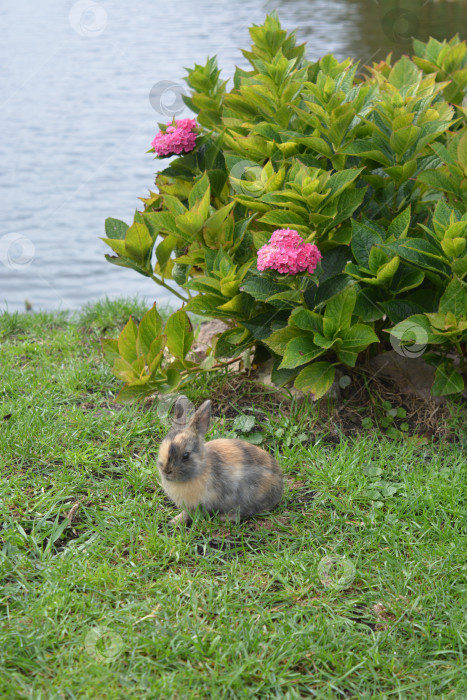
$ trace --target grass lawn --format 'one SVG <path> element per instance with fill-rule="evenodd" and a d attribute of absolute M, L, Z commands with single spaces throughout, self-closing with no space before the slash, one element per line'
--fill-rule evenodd
<path fill-rule="evenodd" d="M 274 452 L 287 476 L 287 489 L 275 512 L 235 525 L 207 519 L 173 532 L 166 523 L 177 512 L 158 487 L 155 460 L 159 441 L 168 428 L 153 405 L 122 406 L 113 402 L 119 386 L 100 355 L 99 337 L 114 336 L 129 314 L 131 303 L 102 303 L 72 320 L 65 315 L 5 315 L 0 318 L 0 437 L 2 548 L 1 565 L 0 698 L 298 698 L 467 698 L 467 487 L 465 409 L 452 410 L 450 440 L 389 439 L 376 429 L 330 442 L 315 405 L 251 403 L 265 446 Z M 221 404 L 228 377 L 194 385 L 189 396 L 194 403 L 216 396 L 219 419 L 210 432 L 213 437 L 232 435 L 232 417 L 238 409 L 230 398 Z"/>

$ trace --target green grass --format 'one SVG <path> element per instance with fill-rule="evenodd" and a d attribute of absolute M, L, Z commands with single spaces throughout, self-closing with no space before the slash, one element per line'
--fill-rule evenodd
<path fill-rule="evenodd" d="M 412 440 L 390 441 L 374 431 L 330 446 L 317 428 L 317 413 L 312 405 L 256 413 L 267 446 L 276 454 L 288 478 L 288 487 L 276 511 L 240 524 L 226 526 L 217 519 L 196 520 L 192 527 L 172 532 L 166 523 L 177 511 L 163 496 L 156 479 L 155 454 L 167 426 L 158 419 L 157 407 L 119 406 L 113 402 L 119 386 L 100 356 L 99 336 L 113 336 L 131 311 L 140 316 L 142 308 L 122 302 L 87 308 L 79 318 L 62 315 L 5 315 L 0 318 L 0 440 L 2 539 L 1 573 L 0 688 L 1 698 L 300 698 L 467 698 L 467 519 L 465 414 L 456 413 L 457 441 L 421 444 Z M 190 398 L 196 403 L 211 393 L 222 394 L 222 382 L 194 386 Z M 210 434 L 228 435 L 232 421 L 217 421 Z M 65 516 L 77 501 L 81 504 L 71 525 Z"/>

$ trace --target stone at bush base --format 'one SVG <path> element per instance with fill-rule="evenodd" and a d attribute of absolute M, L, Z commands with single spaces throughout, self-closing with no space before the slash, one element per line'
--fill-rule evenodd
<path fill-rule="evenodd" d="M 220 334 L 227 330 L 229 326 L 223 322 L 217 319 L 214 319 L 201 325 L 199 332 L 191 352 L 197 355 L 198 361 L 206 357 L 206 353 L 207 349 L 212 347 L 212 341 L 215 336 Z"/>
<path fill-rule="evenodd" d="M 435 369 L 424 361 L 422 357 L 412 358 L 402 356 L 394 351 L 388 351 L 375 356 L 370 361 L 370 367 L 379 375 L 394 381 L 400 393 L 409 396 L 414 396 L 429 401 L 433 401 L 437 403 L 445 403 L 444 397 L 431 397 L 430 390 L 435 378 Z"/>

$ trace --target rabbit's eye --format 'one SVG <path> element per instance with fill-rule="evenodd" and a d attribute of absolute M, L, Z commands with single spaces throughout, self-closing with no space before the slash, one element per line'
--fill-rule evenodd
<path fill-rule="evenodd" d="M 190 457 L 190 453 L 189 452 L 185 452 L 182 457 L 182 460 L 186 460 Z"/>

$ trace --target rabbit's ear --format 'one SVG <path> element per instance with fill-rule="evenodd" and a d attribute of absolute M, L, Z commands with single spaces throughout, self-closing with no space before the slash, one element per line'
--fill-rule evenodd
<path fill-rule="evenodd" d="M 187 397 L 182 394 L 175 402 L 174 406 L 173 417 L 172 430 L 183 430 L 186 426 L 188 422 L 189 415 L 189 409 L 191 404 Z"/>
<path fill-rule="evenodd" d="M 200 434 L 205 435 L 209 427 L 210 418 L 211 412 L 211 401 L 207 400 L 198 408 L 190 422 L 190 426 L 196 433 Z"/>

